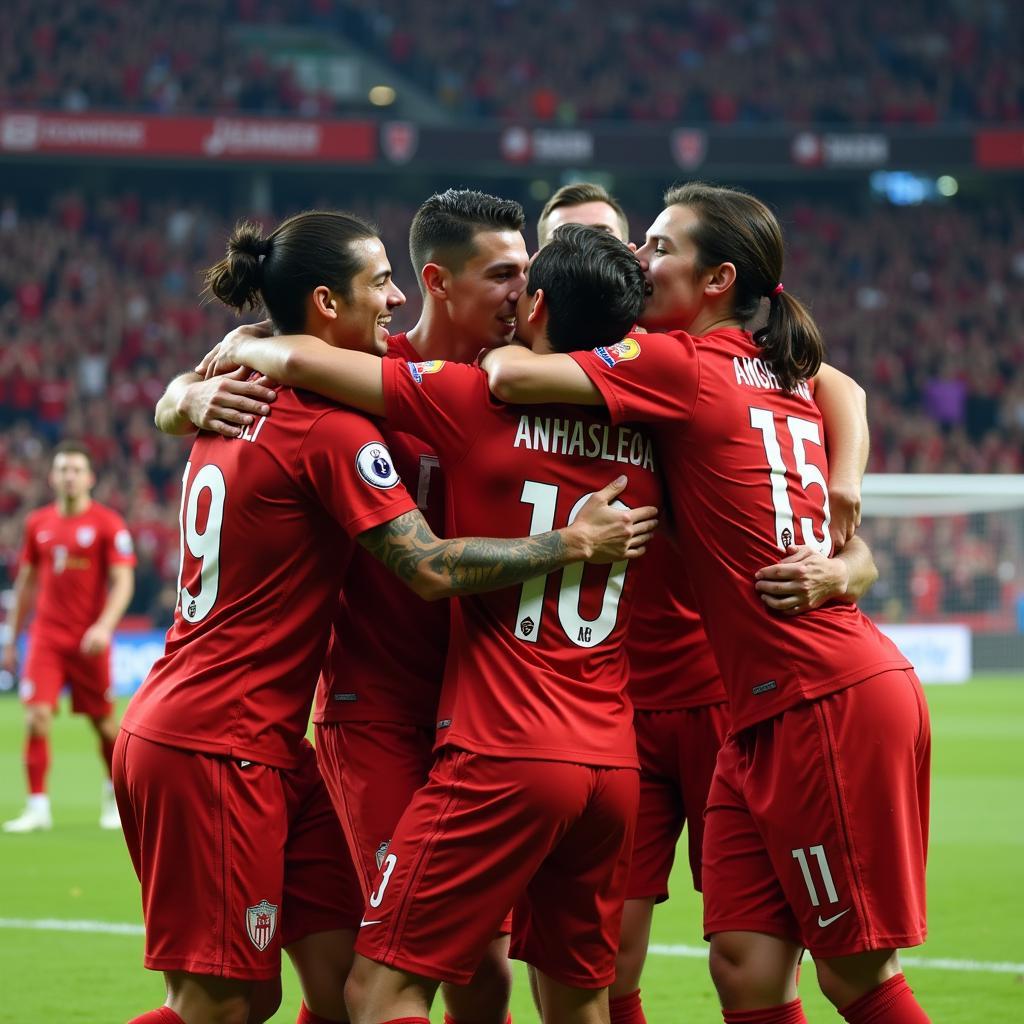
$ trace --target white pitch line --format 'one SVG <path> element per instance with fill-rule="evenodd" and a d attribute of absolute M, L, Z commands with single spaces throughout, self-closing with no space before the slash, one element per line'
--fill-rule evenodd
<path fill-rule="evenodd" d="M 930 969 L 961 972 L 972 972 L 1006 974 L 1024 974 L 1024 963 L 1000 962 L 908 956 L 900 954 L 901 965 L 923 969 Z M 649 954 L 665 956 L 706 960 L 708 956 L 708 946 L 699 947 L 686 945 L 667 945 L 651 944 L 648 950 Z"/>
<path fill-rule="evenodd" d="M 144 935 L 144 925 L 133 923 L 94 921 L 88 920 L 0 918 L 0 929 L 15 930 L 31 930 L 126 935 Z M 900 955 L 901 964 L 911 967 L 959 972 L 972 972 L 1006 974 L 1024 974 L 1024 963 L 1000 962 L 908 956 Z M 651 944 L 648 951 L 653 955 L 706 960 L 708 955 L 707 946 Z"/>

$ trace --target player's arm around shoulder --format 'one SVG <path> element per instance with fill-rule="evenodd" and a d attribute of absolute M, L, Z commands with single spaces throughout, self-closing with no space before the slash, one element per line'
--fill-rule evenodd
<path fill-rule="evenodd" d="M 411 511 L 359 535 L 358 542 L 424 599 L 429 600 L 502 589 L 580 561 L 610 562 L 641 557 L 657 524 L 657 510 L 650 506 L 631 510 L 612 507 L 612 503 L 626 486 L 626 477 L 620 477 L 591 497 L 573 524 L 565 528 L 523 538 L 457 538 L 444 541 L 435 535 L 419 511 Z"/>
<path fill-rule="evenodd" d="M 489 351 L 480 364 L 487 374 L 490 391 L 499 399 L 510 404 L 564 403 L 599 406 L 606 404 L 601 393 L 582 368 L 571 356 L 561 353 L 539 355 L 520 345 L 508 345 Z"/>
<path fill-rule="evenodd" d="M 193 371 L 182 374 L 172 380 L 156 405 L 154 423 L 161 432 L 173 435 L 186 435 L 197 430 L 205 430 L 228 437 L 237 437 L 258 417 L 268 415 L 276 394 L 271 388 L 269 378 L 249 380 L 249 371 L 242 367 L 230 373 L 213 376 L 208 379 Z"/>

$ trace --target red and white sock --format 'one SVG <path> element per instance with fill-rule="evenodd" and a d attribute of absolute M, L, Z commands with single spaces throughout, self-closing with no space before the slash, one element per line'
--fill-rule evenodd
<path fill-rule="evenodd" d="M 808 1024 L 799 998 L 791 1002 L 763 1009 L 738 1011 L 723 1010 L 723 1019 L 726 1024 Z"/>
<path fill-rule="evenodd" d="M 610 1024 L 647 1024 L 641 1003 L 640 989 L 633 992 L 609 999 Z"/>
<path fill-rule="evenodd" d="M 46 779 L 50 763 L 50 750 L 48 737 L 43 736 L 29 736 L 26 741 L 24 758 L 29 790 L 29 794 L 33 796 L 44 795 L 46 791 Z"/>
<path fill-rule="evenodd" d="M 840 1014 L 848 1024 L 930 1024 L 928 1017 L 913 995 L 904 975 L 900 973 L 889 979 L 867 994 L 840 1010 Z"/>

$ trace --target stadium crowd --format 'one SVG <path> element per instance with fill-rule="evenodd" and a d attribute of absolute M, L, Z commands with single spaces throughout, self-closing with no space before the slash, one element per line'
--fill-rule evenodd
<path fill-rule="evenodd" d="M 10 21 L 25 28 L 0 42 L 0 106 L 46 106 L 72 110 L 124 108 L 160 111 L 246 111 L 314 116 L 342 109 L 330 95 L 302 87 L 290 66 L 231 33 L 236 27 L 285 24 L 335 34 L 387 61 L 454 114 L 503 118 L 530 118 L 568 123 L 597 118 L 711 123 L 928 124 L 943 122 L 1015 122 L 1024 116 L 1023 9 L 1011 0 L 972 4 L 953 1 L 828 5 L 802 0 L 742 0 L 726 8 L 703 0 L 651 0 L 640 9 L 602 0 L 585 4 L 578 0 L 493 0 L 489 3 L 430 5 L 404 0 L 383 6 L 366 0 L 278 0 L 273 5 L 241 0 L 214 6 L 191 0 L 171 6 L 154 1 L 94 0 L 68 5 L 51 0 L 14 0 Z"/>
<path fill-rule="evenodd" d="M 49 500 L 45 474 L 51 445 L 62 436 L 83 439 L 94 453 L 100 480 L 95 497 L 125 514 L 139 552 L 138 586 L 131 610 L 161 623 L 169 620 L 178 555 L 178 508 L 183 441 L 154 431 L 152 409 L 168 380 L 191 365 L 232 323 L 218 304 L 200 304 L 198 269 L 218 259 L 231 223 L 222 211 L 201 202 L 145 202 L 129 193 L 92 201 L 70 191 L 54 198 L 46 214 L 21 210 L 12 198 L 0 203 L 0 572 L 0 587 L 10 585 L 24 514 Z M 782 210 L 790 241 L 786 285 L 811 301 L 817 320 L 828 328 L 829 359 L 867 388 L 873 437 L 871 470 L 897 472 L 1024 472 L 1024 313 L 1018 300 L 1024 281 L 1024 211 L 924 207 L 847 216 L 806 204 Z M 907 593 L 876 595 L 881 609 L 905 614 L 908 610 L 983 611 L 989 606 L 1000 540 L 979 518 L 940 538 L 903 528 L 898 545 Z M 351 205 L 378 223 L 408 302 L 392 326 L 402 330 L 414 322 L 420 304 L 406 256 L 406 233 L 414 208 L 391 201 Z M 633 236 L 638 238 L 650 217 L 632 214 Z M 937 581 L 921 575 L 929 560 Z M 942 548 L 945 560 L 930 557 Z"/>

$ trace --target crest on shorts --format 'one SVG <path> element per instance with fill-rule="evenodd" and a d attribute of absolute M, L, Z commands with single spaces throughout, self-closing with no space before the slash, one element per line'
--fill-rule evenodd
<path fill-rule="evenodd" d="M 390 839 L 381 843 L 377 849 L 375 855 L 376 864 L 379 871 L 388 851 L 391 841 Z"/>
<path fill-rule="evenodd" d="M 76 541 L 79 546 L 84 547 L 89 547 L 93 542 L 96 536 L 96 531 L 94 527 L 90 526 L 82 526 L 77 528 L 76 533 Z"/>
<path fill-rule="evenodd" d="M 638 357 L 641 351 L 639 343 L 634 339 L 628 337 L 613 345 L 594 349 L 595 353 L 608 367 L 613 368 L 617 363 L 634 359 Z"/>
<path fill-rule="evenodd" d="M 248 936 L 258 950 L 263 951 L 271 942 L 276 931 L 278 916 L 278 906 L 270 904 L 265 898 L 259 904 L 246 908 L 246 928 Z"/>

